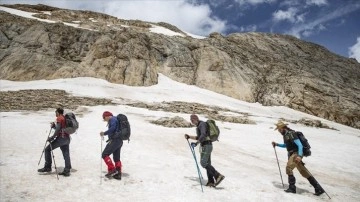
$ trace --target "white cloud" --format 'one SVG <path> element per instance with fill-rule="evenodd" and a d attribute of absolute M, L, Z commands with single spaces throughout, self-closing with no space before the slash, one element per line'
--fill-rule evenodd
<path fill-rule="evenodd" d="M 26 1 L 20 0 L 4 0 L 3 3 L 8 3 L 13 4 L 18 3 L 35 4 L 39 3 L 62 8 L 88 10 L 100 12 L 115 16 L 124 19 L 135 19 L 152 22 L 166 22 L 176 26 L 184 31 L 199 35 L 207 35 L 213 32 L 218 32 L 222 33 L 225 32 L 227 22 L 211 16 L 211 8 L 207 5 L 191 4 L 188 0 L 166 1 L 157 0 L 159 1 L 144 0 L 142 1 L 119 1 L 115 0 L 101 1 L 91 1 L 91 3 L 86 3 L 86 1 L 59 1 L 47 0 L 43 1 L 39 0 L 30 0 Z"/>
<path fill-rule="evenodd" d="M 241 5 L 248 4 L 254 5 L 258 4 L 267 3 L 272 3 L 278 1 L 276 0 L 234 0 Z"/>
<path fill-rule="evenodd" d="M 301 8 L 305 8 L 311 6 L 317 6 L 328 5 L 328 0 L 305 0 L 307 1 L 301 0 L 284 0 L 280 2 L 280 5 L 285 6 L 299 6 Z"/>
<path fill-rule="evenodd" d="M 299 22 L 304 22 L 305 21 L 305 17 L 306 13 L 302 13 L 302 14 L 296 16 L 296 22 L 301 23 Z"/>
<path fill-rule="evenodd" d="M 250 25 L 246 26 L 241 26 L 240 28 L 240 32 L 255 32 L 257 30 L 257 26 L 255 25 Z"/>
<path fill-rule="evenodd" d="M 293 23 L 297 21 L 296 17 L 297 9 L 295 8 L 290 8 L 286 11 L 282 10 L 279 10 L 273 13 L 273 20 L 277 22 L 282 21 L 286 21 L 286 20 Z M 300 19 L 302 20 L 301 17 Z"/>
<path fill-rule="evenodd" d="M 357 43 L 350 47 L 349 50 L 349 57 L 351 58 L 355 58 L 360 64 L 360 35 L 357 39 Z"/>
<path fill-rule="evenodd" d="M 343 7 L 341 7 L 317 19 L 315 19 L 308 23 L 298 24 L 297 25 L 292 27 L 287 33 L 295 36 L 299 38 L 302 36 L 308 35 L 315 31 L 317 31 L 318 28 L 323 29 L 324 27 L 323 25 L 327 22 L 343 16 L 354 11 L 359 9 L 360 5 L 360 4 L 350 4 Z"/>
<path fill-rule="evenodd" d="M 163 21 L 177 26 L 185 31 L 201 35 L 207 35 L 212 32 L 224 32 L 226 27 L 226 21 L 220 20 L 216 18 L 210 17 L 211 13 L 210 7 L 207 5 L 195 5 L 187 3 L 185 0 L 179 1 L 110 1 L 105 7 L 105 13 L 107 13 L 123 19 L 137 19 L 146 21 L 157 22 Z"/>
<path fill-rule="evenodd" d="M 313 4 L 318 6 L 323 5 L 327 5 L 328 4 L 327 0 L 306 0 L 306 4 L 309 5 L 313 5 Z"/>

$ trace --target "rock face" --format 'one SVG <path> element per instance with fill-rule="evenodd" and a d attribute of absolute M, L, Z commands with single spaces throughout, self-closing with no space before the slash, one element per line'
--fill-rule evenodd
<path fill-rule="evenodd" d="M 71 96 L 63 90 L 58 90 L 54 89 L 48 90 L 31 90 L 9 91 L 0 91 L 0 100 L 1 104 L 0 107 L 0 111 L 16 111 L 20 110 L 37 111 L 50 108 L 53 109 L 59 107 L 64 107 L 67 109 L 74 110 L 82 106 L 112 105 L 116 104 L 111 101 L 112 100 L 106 99 L 93 98 L 85 97 L 77 97 Z M 31 100 L 31 102 L 28 101 Z"/>
<path fill-rule="evenodd" d="M 223 36 L 218 33 L 212 33 L 208 38 L 198 39 L 187 36 L 174 26 L 164 23 L 150 23 L 139 21 L 126 21 L 102 14 L 86 11 L 76 11 L 60 9 L 41 5 L 13 5 L 12 7 L 36 13 L 36 17 L 61 22 L 55 23 L 48 23 L 16 16 L 0 10 L 0 79 L 25 81 L 26 80 L 49 79 L 68 77 L 93 77 L 102 78 L 114 83 L 139 86 L 149 86 L 157 83 L 157 74 L 161 73 L 177 81 L 201 87 L 248 102 L 258 102 L 264 105 L 284 105 L 294 109 L 354 127 L 360 128 L 360 64 L 355 60 L 339 56 L 318 45 L 300 40 L 292 36 L 261 33 L 240 33 Z M 162 26 L 184 36 L 171 36 L 150 32 L 152 25 Z M 62 22 L 72 23 L 80 21 L 78 28 L 66 25 Z M 42 13 L 51 11 L 51 15 Z"/>

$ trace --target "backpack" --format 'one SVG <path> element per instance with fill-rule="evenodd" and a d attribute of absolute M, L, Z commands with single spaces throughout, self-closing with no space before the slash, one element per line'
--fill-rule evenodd
<path fill-rule="evenodd" d="M 119 114 L 118 113 L 117 118 L 119 125 L 118 134 L 119 134 L 121 139 L 130 141 L 131 130 L 129 122 L 127 116 L 123 114 Z"/>
<path fill-rule="evenodd" d="M 65 129 L 64 127 L 63 132 L 70 135 L 71 134 L 75 133 L 79 126 L 78 120 L 77 122 L 75 115 L 73 114 L 75 113 L 70 112 L 65 114 Z"/>
<path fill-rule="evenodd" d="M 212 142 L 217 141 L 218 141 L 219 135 L 220 135 L 220 131 L 214 120 L 207 120 L 206 122 L 208 126 L 209 130 L 209 137 Z"/>
<path fill-rule="evenodd" d="M 306 157 L 311 155 L 311 149 L 310 151 L 311 147 L 310 144 L 309 144 L 307 139 L 305 137 L 302 132 L 296 132 L 296 134 L 301 142 L 303 146 L 303 155 Z"/>

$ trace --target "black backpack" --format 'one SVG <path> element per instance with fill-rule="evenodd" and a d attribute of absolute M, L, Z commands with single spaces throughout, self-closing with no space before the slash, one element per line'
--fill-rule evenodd
<path fill-rule="evenodd" d="M 296 132 L 296 134 L 301 142 L 303 146 L 303 155 L 306 157 L 311 155 L 311 149 L 310 151 L 311 147 L 310 144 L 309 144 L 307 139 L 305 137 L 302 132 Z"/>
<path fill-rule="evenodd" d="M 119 125 L 118 132 L 122 140 L 126 140 L 130 141 L 131 130 L 129 122 L 127 116 L 123 114 L 119 114 L 118 113 L 117 118 Z"/>

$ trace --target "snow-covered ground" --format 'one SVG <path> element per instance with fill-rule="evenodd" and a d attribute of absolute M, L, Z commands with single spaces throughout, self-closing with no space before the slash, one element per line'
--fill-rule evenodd
<path fill-rule="evenodd" d="M 70 177 L 59 176 L 59 181 L 54 173 L 43 176 L 36 171 L 44 165 L 44 158 L 38 167 L 38 163 L 49 129 L 49 122 L 55 119 L 54 110 L 6 112 L 0 112 L 0 201 L 195 201 L 316 201 L 329 200 L 325 194 L 319 197 L 313 195 L 313 187 L 296 171 L 298 194 L 284 193 L 274 151 L 270 141 L 282 142 L 282 136 L 273 128 L 279 118 L 297 120 L 304 117 L 319 120 L 339 130 L 320 129 L 297 124 L 289 124 L 291 128 L 301 131 L 306 135 L 312 147 L 313 156 L 303 159 L 308 168 L 334 201 L 360 201 L 360 149 L 360 131 L 352 128 L 328 121 L 283 107 L 264 107 L 259 104 L 247 103 L 206 90 L 173 81 L 163 75 L 159 75 L 159 84 L 148 87 L 132 87 L 116 84 L 112 84 L 100 79 L 90 78 L 81 78 L 17 82 L 0 80 L 1 91 L 28 89 L 63 89 L 75 95 L 108 98 L 118 101 L 123 98 L 135 101 L 151 102 L 172 101 L 194 102 L 222 107 L 251 114 L 250 119 L 256 121 L 256 125 L 231 123 L 218 121 L 221 132 L 220 141 L 214 143 L 212 162 L 216 169 L 227 177 L 216 189 L 204 187 L 204 193 L 201 189 L 195 164 L 184 134 L 195 134 L 195 128 L 168 128 L 148 122 L 163 117 L 181 116 L 189 121 L 190 114 L 184 114 L 150 110 L 122 105 L 83 107 L 76 111 L 80 125 L 78 132 L 72 136 L 70 148 L 73 171 Z M 102 121 L 102 113 L 105 109 L 115 113 L 125 113 L 131 122 L 132 134 L 130 143 L 124 142 L 121 154 L 124 175 L 122 181 L 103 179 L 106 167 L 101 158 L 101 149 L 106 144 L 100 140 L 99 132 L 106 130 L 106 123 Z M 284 181 L 287 188 L 287 179 L 285 168 L 287 155 L 285 149 L 276 148 Z M 58 170 L 62 171 L 64 163 L 60 149 L 55 149 L 54 154 Z M 205 120 L 204 114 L 200 114 L 200 119 Z M 206 176 L 205 170 L 201 168 L 202 174 Z"/>

